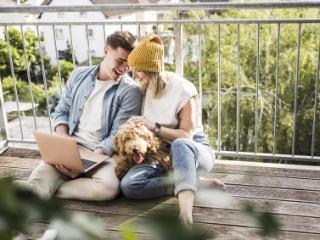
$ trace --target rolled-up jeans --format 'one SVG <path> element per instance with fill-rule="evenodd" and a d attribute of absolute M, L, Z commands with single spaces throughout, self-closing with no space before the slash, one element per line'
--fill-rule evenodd
<path fill-rule="evenodd" d="M 172 142 L 170 152 L 170 159 L 172 163 L 174 176 L 174 184 L 170 184 L 168 180 L 168 175 L 159 163 L 151 164 L 139 164 L 134 166 L 124 177 L 121 182 L 121 190 L 126 197 L 134 199 L 150 199 L 166 195 L 170 195 L 174 192 L 176 197 L 180 191 L 186 190 L 190 190 L 196 193 L 197 189 L 197 178 L 208 173 L 213 168 L 215 157 L 213 150 L 210 146 L 204 133 L 200 131 L 200 133 L 195 134 L 192 140 L 180 138 Z"/>

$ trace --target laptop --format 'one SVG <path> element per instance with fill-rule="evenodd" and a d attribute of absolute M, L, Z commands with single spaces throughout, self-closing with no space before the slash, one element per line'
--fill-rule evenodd
<path fill-rule="evenodd" d="M 109 158 L 109 156 L 104 155 L 86 151 L 82 150 L 78 148 L 76 140 L 72 138 L 55 135 L 34 130 L 33 133 L 35 138 L 43 161 L 48 164 L 56 165 L 60 164 L 64 165 L 68 169 L 76 170 L 83 173 L 87 172 L 95 167 Z"/>

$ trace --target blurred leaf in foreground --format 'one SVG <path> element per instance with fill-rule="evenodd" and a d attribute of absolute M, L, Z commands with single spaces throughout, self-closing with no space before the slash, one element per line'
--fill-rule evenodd
<path fill-rule="evenodd" d="M 280 224 L 276 218 L 270 213 L 268 212 L 256 212 L 252 206 L 246 206 L 244 210 L 244 213 L 251 217 L 256 224 L 262 229 L 261 235 L 265 236 L 274 237 L 278 237 L 279 235 L 280 228 Z"/>

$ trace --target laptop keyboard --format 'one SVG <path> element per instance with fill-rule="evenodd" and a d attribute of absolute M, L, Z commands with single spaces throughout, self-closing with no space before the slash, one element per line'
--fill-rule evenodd
<path fill-rule="evenodd" d="M 85 159 L 81 159 L 83 164 L 84 169 L 87 169 L 96 164 L 98 162 L 96 162 L 89 160 Z"/>

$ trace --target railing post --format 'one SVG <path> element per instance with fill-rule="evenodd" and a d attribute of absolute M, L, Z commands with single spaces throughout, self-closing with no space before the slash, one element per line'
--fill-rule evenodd
<path fill-rule="evenodd" d="M 174 28 L 175 42 L 175 56 L 176 72 L 178 75 L 183 76 L 183 60 L 182 55 L 183 57 L 182 48 L 182 26 L 180 23 L 176 23 Z"/>
<path fill-rule="evenodd" d="M 1 143 L 4 143 L 5 144 L 0 146 L 0 152 L 3 152 L 8 146 L 8 135 L 9 137 L 8 129 L 7 116 L 6 111 L 4 105 L 4 100 L 2 86 L 2 80 L 0 76 L 0 125 Z"/>

